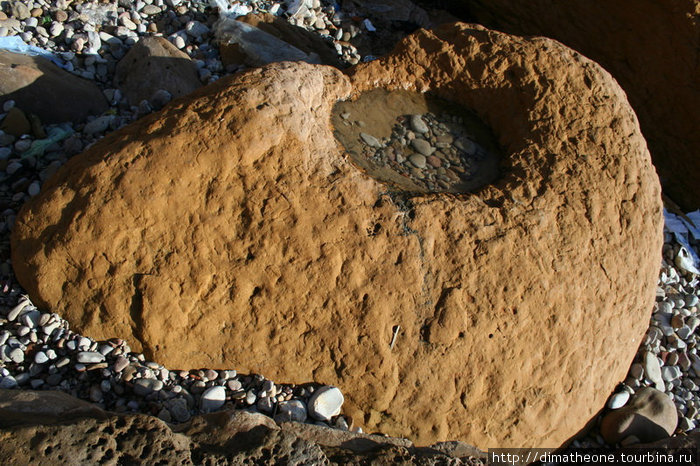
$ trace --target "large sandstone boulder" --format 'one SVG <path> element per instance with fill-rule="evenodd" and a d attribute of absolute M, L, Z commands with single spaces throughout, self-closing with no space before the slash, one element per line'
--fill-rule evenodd
<path fill-rule="evenodd" d="M 12 236 L 12 262 L 19 280 L 37 304 L 60 313 L 82 331 L 95 338 L 127 337 L 135 348 L 171 367 L 233 367 L 287 382 L 316 381 L 340 386 L 346 395 L 345 412 L 367 430 L 408 437 L 421 444 L 452 438 L 479 446 L 557 447 L 583 427 L 626 373 L 646 328 L 653 301 L 662 241 L 661 191 L 634 114 L 614 79 L 597 65 L 553 40 L 520 38 L 458 23 L 407 37 L 389 57 L 358 66 L 349 77 L 330 67 L 289 63 L 275 64 L 221 80 L 105 138 L 67 163 L 19 213 Z M 429 91 L 473 110 L 494 130 L 504 154 L 501 179 L 471 195 L 431 194 L 408 198 L 356 169 L 335 141 L 329 120 L 334 102 L 377 87 Z"/>
<path fill-rule="evenodd" d="M 106 99 L 95 83 L 79 77 L 61 69 L 44 58 L 28 56 L 0 50 L 0 107 L 6 100 L 14 100 L 17 106 L 27 113 L 34 113 L 45 123 L 80 122 L 89 115 L 103 113 L 108 107 Z"/>
<path fill-rule="evenodd" d="M 687 211 L 700 208 L 700 190 L 698 184 L 700 173 L 700 64 L 697 58 L 697 51 L 700 47 L 700 0 L 631 0 L 599 1 L 579 0 L 560 2 L 545 0 L 461 0 L 450 5 L 469 8 L 464 16 L 483 24 L 515 34 L 541 35 L 553 38 L 580 52 L 599 63 L 613 75 L 627 93 L 629 100 L 637 115 L 665 192 Z"/>

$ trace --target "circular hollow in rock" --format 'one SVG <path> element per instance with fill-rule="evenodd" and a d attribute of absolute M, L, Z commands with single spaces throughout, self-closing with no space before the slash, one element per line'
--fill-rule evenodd
<path fill-rule="evenodd" d="M 276 64 L 224 78 L 108 136 L 68 162 L 19 213 L 12 234 L 12 263 L 19 281 L 38 305 L 65 316 L 76 329 L 96 338 L 124 337 L 135 349 L 172 368 L 211 367 L 257 372 L 279 382 L 317 382 L 339 387 L 345 396 L 343 411 L 365 430 L 412 438 L 418 445 L 458 439 L 479 447 L 556 447 L 578 432 L 601 407 L 618 382 L 623 380 L 645 331 L 654 299 L 663 236 L 660 187 L 634 113 L 618 85 L 601 67 L 552 40 L 511 36 L 462 23 L 408 35 L 389 56 L 356 67 L 347 75 L 329 67 L 295 63 Z M 330 121 L 334 104 L 375 88 L 429 92 L 474 111 L 494 132 L 503 151 L 499 178 L 470 195 L 428 194 L 396 205 L 384 184 L 358 170 L 338 147 Z"/>
<path fill-rule="evenodd" d="M 387 184 L 393 188 L 415 194 L 437 192 L 464 193 L 473 191 L 491 182 L 498 176 L 499 151 L 492 132 L 477 116 L 455 104 L 426 94 L 402 90 L 388 91 L 381 89 L 374 89 L 363 93 L 353 100 L 338 102 L 334 107 L 331 119 L 335 135 L 347 152 L 351 161 L 371 176 Z"/>

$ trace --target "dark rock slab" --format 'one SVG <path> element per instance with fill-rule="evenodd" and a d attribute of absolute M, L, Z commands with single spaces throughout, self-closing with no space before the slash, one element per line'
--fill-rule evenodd
<path fill-rule="evenodd" d="M 108 104 L 100 89 L 92 82 L 74 75 L 63 70 L 44 58 L 27 56 L 0 50 L 0 105 L 9 100 L 14 100 L 17 107 L 28 114 L 32 113 L 37 115 L 43 123 L 80 122 L 90 115 L 99 114 L 107 110 Z"/>
<path fill-rule="evenodd" d="M 167 40 L 161 37 L 149 37 L 141 40 L 133 46 L 117 65 L 115 73 L 114 84 L 126 97 L 130 105 L 137 105 L 143 100 L 150 100 L 158 90 L 164 90 L 168 92 L 175 98 L 188 94 L 201 86 L 195 63 L 184 53 L 178 49 Z"/>

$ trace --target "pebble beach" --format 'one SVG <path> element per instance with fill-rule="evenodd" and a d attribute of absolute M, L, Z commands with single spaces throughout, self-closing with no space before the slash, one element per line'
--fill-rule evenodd
<path fill-rule="evenodd" d="M 330 387 L 310 381 L 299 386 L 271 380 L 260 374 L 241 374 L 234 368 L 219 370 L 204 368 L 167 368 L 130 349 L 129 342 L 117 337 L 98 342 L 72 331 L 68 322 L 49 310 L 38 309 L 15 281 L 9 256 L 9 238 L 16 215 L 24 202 L 40 193 L 41 187 L 69 158 L 83 151 L 100 138 L 166 105 L 174 97 L 164 89 L 133 106 L 113 83 L 117 63 L 140 38 L 156 35 L 165 38 L 194 61 L 202 86 L 245 69 L 245 65 L 223 66 L 216 38 L 216 23 L 223 14 L 270 13 L 315 34 L 332 45 L 342 66 L 349 66 L 375 58 L 370 54 L 363 56 L 349 41 L 358 36 L 376 34 L 376 27 L 370 18 L 358 18 L 356 11 L 342 10 L 338 4 L 319 0 L 282 2 L 256 1 L 214 4 L 183 0 L 122 1 L 115 3 L 44 1 L 13 3 L 11 14 L 0 13 L 0 38 L 19 37 L 23 43 L 50 52 L 66 71 L 96 83 L 108 101 L 109 110 L 82 123 L 65 122 L 48 125 L 19 114 L 12 101 L 5 102 L 0 114 L 1 125 L 30 124 L 31 133 L 18 137 L 8 132 L 0 131 L 0 317 L 0 389 L 60 390 L 114 412 L 145 412 L 171 423 L 185 422 L 195 414 L 233 408 L 263 413 L 278 421 L 308 422 L 361 433 L 361 427 L 342 415 L 343 393 L 353 387 Z M 700 423 L 700 314 L 700 277 L 688 249 L 700 252 L 700 236 L 694 236 L 692 219 L 668 213 L 664 239 L 657 290 L 648 329 L 626 378 L 611 395 L 600 419 L 612 410 L 623 408 L 642 387 L 654 387 L 672 399 L 678 414 L 677 435 L 691 431 Z M 390 137 L 381 138 L 364 128 L 358 128 L 364 156 L 409 178 L 426 191 L 455 192 L 476 173 L 489 151 L 467 135 L 458 116 L 427 113 L 399 116 Z M 573 446 L 608 446 L 599 432 L 600 418 L 586 437 L 575 440 Z M 675 224 L 686 220 L 692 227 L 681 234 Z M 348 125 L 357 124 L 353 114 L 342 114 Z"/>

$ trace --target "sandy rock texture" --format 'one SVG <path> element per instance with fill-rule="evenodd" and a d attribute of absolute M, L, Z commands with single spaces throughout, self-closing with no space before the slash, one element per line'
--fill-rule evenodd
<path fill-rule="evenodd" d="M 578 51 L 600 64 L 611 73 L 624 89 L 636 113 L 666 194 L 688 211 L 700 208 L 700 192 L 697 188 L 700 170 L 700 63 L 697 59 L 697 51 L 700 46 L 700 0 L 625 0 L 609 2 L 594 2 L 583 0 L 556 2 L 545 0 L 462 0 L 451 4 L 464 6 L 463 15 L 482 24 L 513 34 L 540 35 L 553 38 Z"/>
<path fill-rule="evenodd" d="M 635 116 L 619 86 L 596 64 L 550 39 L 524 39 L 459 23 L 409 35 L 389 57 L 358 66 L 349 77 L 330 67 L 289 63 L 275 64 L 221 80 L 101 140 L 84 153 L 70 160 L 19 213 L 12 236 L 12 260 L 17 276 L 36 303 L 60 313 L 81 331 L 97 339 L 120 335 L 169 368 L 226 367 L 258 372 L 281 382 L 315 381 L 340 386 L 346 398 L 343 410 L 367 430 L 407 437 L 421 445 L 454 438 L 480 447 L 556 447 L 582 428 L 626 374 L 652 310 L 662 239 L 660 188 Z M 333 103 L 376 87 L 429 91 L 472 109 L 493 129 L 503 150 L 502 178 L 473 195 L 426 195 L 409 199 L 355 169 L 334 139 L 329 120 Z"/>
<path fill-rule="evenodd" d="M 329 428 L 290 422 L 277 425 L 268 416 L 241 411 L 227 411 L 195 417 L 187 423 L 172 425 L 151 416 L 140 414 L 121 415 L 98 409 L 92 405 L 58 392 L 0 391 L 0 460 L 5 464 L 205 464 L 367 464 L 393 465 L 403 461 L 408 464 L 431 465 L 447 464 L 466 465 L 485 464 L 485 455 L 477 449 L 458 442 L 441 443 L 425 448 L 416 448 L 407 440 L 346 432 Z M 67 417 L 55 418 L 57 412 Z"/>

